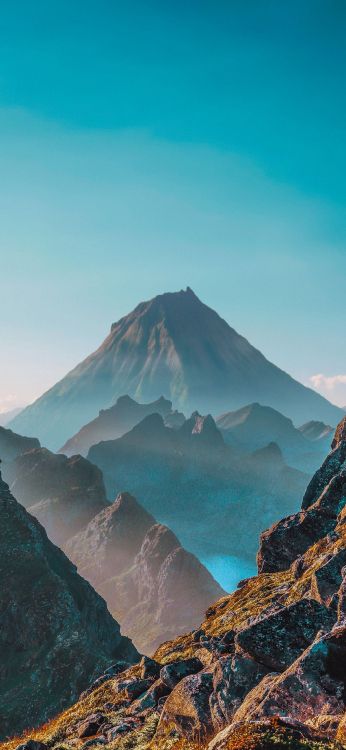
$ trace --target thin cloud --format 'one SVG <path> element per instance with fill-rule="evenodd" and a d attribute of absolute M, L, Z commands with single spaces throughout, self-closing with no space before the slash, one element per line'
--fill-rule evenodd
<path fill-rule="evenodd" d="M 309 381 L 313 388 L 321 393 L 328 398 L 336 402 L 342 406 L 346 404 L 346 374 L 338 374 L 330 376 L 325 375 L 322 373 L 312 375 L 309 379 Z"/>
<path fill-rule="evenodd" d="M 7 411 L 12 408 L 19 406 L 19 401 L 17 396 L 13 394 L 8 394 L 0 399 L 0 414 L 1 414 Z"/>

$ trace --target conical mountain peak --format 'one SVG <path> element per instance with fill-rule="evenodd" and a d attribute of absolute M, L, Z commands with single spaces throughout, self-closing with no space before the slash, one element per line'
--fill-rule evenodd
<path fill-rule="evenodd" d="M 124 392 L 137 401 L 144 402 L 156 401 L 161 394 L 173 402 L 174 408 L 190 413 L 196 409 L 203 414 L 210 413 L 214 415 L 238 409 L 246 404 L 256 402 L 273 407 L 299 424 L 312 419 L 319 419 L 335 425 L 343 413 L 315 392 L 299 383 L 269 361 L 212 309 L 202 302 L 188 286 L 179 292 L 168 292 L 141 303 L 131 312 L 113 324 L 110 333 L 100 347 L 32 405 L 23 411 L 12 423 L 17 432 L 38 437 L 45 445 L 57 449 L 88 422 L 96 417 L 100 409 L 108 409 Z"/>

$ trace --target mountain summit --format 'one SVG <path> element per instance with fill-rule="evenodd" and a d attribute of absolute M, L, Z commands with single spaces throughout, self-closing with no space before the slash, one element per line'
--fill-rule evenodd
<path fill-rule="evenodd" d="M 98 349 L 70 372 L 63 379 L 15 418 L 11 424 L 18 432 L 37 437 L 49 447 L 57 449 L 71 436 L 102 409 L 109 407 L 124 393 L 142 401 L 152 401 L 162 394 L 173 401 L 175 407 L 190 412 L 196 409 L 216 414 L 238 408 L 247 403 L 256 401 L 274 407 L 299 423 L 317 418 L 336 425 L 343 413 L 318 394 L 302 385 L 271 363 L 213 310 L 199 300 L 189 287 L 184 291 L 163 294 L 140 304 L 129 314 L 112 325 L 110 333 Z"/>

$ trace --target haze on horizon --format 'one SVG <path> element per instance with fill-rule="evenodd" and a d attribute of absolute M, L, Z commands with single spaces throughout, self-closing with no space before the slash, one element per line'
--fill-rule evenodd
<path fill-rule="evenodd" d="M 255 0 L 220 2 L 129 3 L 53 0 L 50 4 L 3 1 L 1 22 L 0 155 L 2 172 L 0 241 L 1 265 L 0 290 L 2 302 L 0 412 L 33 400 L 100 344 L 112 324 L 142 301 L 162 292 L 189 287 L 277 365 L 340 405 L 346 404 L 346 359 L 344 343 L 346 254 L 345 183 L 345 5 L 337 0 L 258 4 Z"/>

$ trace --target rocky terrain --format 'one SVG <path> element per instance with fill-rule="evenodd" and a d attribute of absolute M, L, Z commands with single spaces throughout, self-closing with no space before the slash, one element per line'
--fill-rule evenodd
<path fill-rule="evenodd" d="M 167 400 L 162 397 L 156 401 L 146 404 L 140 404 L 128 396 L 125 395 L 118 398 L 114 406 L 100 411 L 98 417 L 82 427 L 80 431 L 66 442 L 59 452 L 63 453 L 69 456 L 77 454 L 87 455 L 89 448 L 93 445 L 101 441 L 111 440 L 120 437 L 130 430 L 145 417 L 151 414 L 156 413 L 160 414 L 164 419 L 168 417 L 172 420 L 177 419 L 177 413 L 172 411 L 172 402 Z"/>
<path fill-rule="evenodd" d="M 129 635 L 142 653 L 151 654 L 161 642 L 197 626 L 210 603 L 225 593 L 195 556 L 184 549 L 174 534 L 165 526 L 156 523 L 155 519 L 141 507 L 133 497 L 123 492 L 113 504 L 95 516 L 85 529 L 70 540 L 65 547 L 66 554 L 77 566 L 80 574 L 89 581 L 105 599 L 112 615 L 121 622 L 123 632 Z"/>
<path fill-rule="evenodd" d="M 261 530 L 280 518 L 283 513 L 289 513 L 299 508 L 299 500 L 308 481 L 308 476 L 285 465 L 279 446 L 271 445 L 249 455 L 240 455 L 226 444 L 212 417 L 194 413 L 178 430 L 169 429 L 158 414 L 150 415 L 120 439 L 102 442 L 92 447 L 87 458 L 102 470 L 109 500 L 125 488 L 160 522 L 166 524 L 177 534 L 183 545 L 200 557 L 208 554 L 245 555 L 254 560 Z"/>
<path fill-rule="evenodd" d="M 259 575 L 241 582 L 233 594 L 223 597 L 208 609 L 204 620 L 198 629 L 160 646 L 151 660 L 144 658 L 135 666 L 103 681 L 70 709 L 41 730 L 27 735 L 44 744 L 39 748 L 109 747 L 113 750 L 134 748 L 166 750 L 188 748 L 207 748 L 211 750 L 265 750 L 272 748 L 296 750 L 317 750 L 346 747 L 346 515 L 346 417 L 336 431 L 331 452 L 308 486 L 300 512 L 284 519 L 262 535 L 259 558 Z M 7 748 L 17 747 L 19 740 L 14 740 Z"/>
<path fill-rule="evenodd" d="M 0 622 L 0 738 L 5 737 L 45 722 L 55 713 L 71 705 L 77 698 L 100 673 L 120 660 L 133 663 L 139 655 L 130 640 L 121 636 L 118 623 L 111 617 L 104 602 L 84 579 L 78 575 L 75 567 L 60 550 L 49 541 L 43 527 L 14 499 L 0 475 Z"/>
<path fill-rule="evenodd" d="M 188 413 L 194 410 L 216 414 L 239 408 L 248 403 L 257 402 L 271 406 L 297 422 L 319 419 L 335 426 L 344 413 L 314 391 L 302 385 L 269 361 L 214 311 L 200 301 L 188 287 L 185 291 L 163 294 L 140 304 L 130 313 L 112 325 L 110 333 L 98 349 L 35 402 L 22 411 L 9 425 L 22 434 L 37 436 L 48 448 L 57 450 L 86 423 L 95 418 L 101 409 L 107 409 L 124 393 L 142 401 L 155 401 L 159 394 L 163 394 L 174 402 L 177 408 Z"/>

